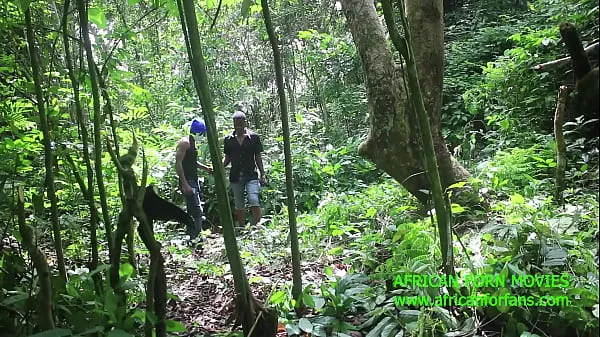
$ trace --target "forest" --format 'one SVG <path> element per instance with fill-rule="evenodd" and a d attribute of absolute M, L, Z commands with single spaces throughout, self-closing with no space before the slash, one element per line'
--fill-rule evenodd
<path fill-rule="evenodd" d="M 599 3 L 585 0 L 0 0 L 0 337 L 126 336 L 365 337 L 542 337 L 599 336 L 599 286 Z M 260 222 L 248 195 L 248 211 L 243 213 L 234 197 L 234 169 L 227 141 L 237 138 L 241 149 L 256 133 L 260 138 L 260 173 Z M 180 171 L 180 144 L 197 148 L 199 186 L 204 218 L 196 240 L 190 231 L 196 221 Z M 240 111 L 245 116 L 246 136 L 242 143 L 238 131 Z"/>

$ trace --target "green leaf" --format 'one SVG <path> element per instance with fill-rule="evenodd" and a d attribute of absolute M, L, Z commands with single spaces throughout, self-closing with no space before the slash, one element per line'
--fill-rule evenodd
<path fill-rule="evenodd" d="M 56 337 L 71 336 L 72 334 L 71 330 L 69 329 L 54 329 L 45 331 L 32 335 L 28 336 L 31 337 Z"/>
<path fill-rule="evenodd" d="M 167 0 L 166 2 L 166 6 L 168 10 L 169 15 L 173 16 L 171 17 L 179 18 L 179 14 L 178 7 L 176 3 L 176 0 Z"/>
<path fill-rule="evenodd" d="M 141 1 L 139 0 L 127 0 L 129 5 L 131 6 L 135 5 Z"/>
<path fill-rule="evenodd" d="M 313 329 L 313 325 L 309 320 L 305 318 L 301 318 L 298 324 L 299 328 L 308 333 L 311 333 Z"/>
<path fill-rule="evenodd" d="M 391 317 L 384 317 L 376 326 L 376 327 L 371 330 L 366 336 L 367 337 L 379 337 L 384 328 L 387 327 L 390 322 L 394 323 Z"/>
<path fill-rule="evenodd" d="M 313 30 L 308 30 L 306 31 L 302 31 L 298 32 L 298 38 L 303 39 L 309 39 L 313 36 L 315 31 Z"/>
<path fill-rule="evenodd" d="M 523 196 L 517 193 L 511 196 L 511 203 L 514 204 L 524 204 L 525 202 L 525 200 Z"/>
<path fill-rule="evenodd" d="M 170 320 L 166 320 L 165 323 L 167 332 L 185 332 L 186 330 L 185 326 L 180 322 L 178 321 Z"/>
<path fill-rule="evenodd" d="M 315 324 L 313 327 L 313 335 L 317 337 L 327 337 L 327 330 L 326 326 L 319 324 Z"/>
<path fill-rule="evenodd" d="M 134 270 L 133 266 L 132 266 L 128 263 L 123 263 L 125 264 L 121 264 L 119 268 L 119 276 L 122 278 L 128 278 L 133 274 Z"/>
<path fill-rule="evenodd" d="M 300 335 L 301 331 L 299 327 L 297 325 L 293 324 L 286 324 L 286 331 L 288 335 L 288 336 L 299 335 Z"/>
<path fill-rule="evenodd" d="M 103 9 L 96 7 L 90 7 L 88 13 L 88 19 L 97 26 L 98 26 L 98 28 L 102 29 L 106 28 L 107 24 L 107 22 L 105 14 Z"/>
<path fill-rule="evenodd" d="M 468 183 L 460 181 L 462 182 L 458 182 L 451 185 L 446 188 L 448 189 L 457 188 L 461 188 L 465 186 Z"/>
<path fill-rule="evenodd" d="M 305 304 L 309 307 L 314 308 L 315 306 L 315 301 L 312 295 L 307 293 L 303 293 L 302 295 L 302 299 L 304 303 Z"/>
<path fill-rule="evenodd" d="M 520 337 L 540 337 L 539 335 L 535 334 L 525 331 L 526 332 L 521 333 Z"/>
<path fill-rule="evenodd" d="M 451 212 L 454 214 L 458 214 L 464 212 L 465 210 L 461 205 L 454 203 L 452 203 L 451 206 Z"/>
<path fill-rule="evenodd" d="M 399 327 L 395 322 L 391 322 L 382 330 L 381 335 L 383 337 L 394 337 L 397 333 L 399 331 Z"/>
<path fill-rule="evenodd" d="M 268 301 L 274 304 L 278 304 L 284 301 L 286 296 L 286 292 L 281 290 L 274 293 L 273 294 Z"/>
<path fill-rule="evenodd" d="M 29 298 L 29 295 L 30 294 L 21 292 L 14 295 L 3 300 L 1 303 L 6 306 L 9 306 L 15 303 L 17 303 L 23 301 L 24 301 Z"/>

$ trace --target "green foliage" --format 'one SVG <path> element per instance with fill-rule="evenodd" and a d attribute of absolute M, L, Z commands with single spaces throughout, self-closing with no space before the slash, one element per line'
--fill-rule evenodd
<path fill-rule="evenodd" d="M 317 312 L 319 316 L 312 319 L 304 318 L 300 318 L 297 323 L 287 323 L 286 328 L 289 336 L 299 335 L 303 332 L 312 334 L 314 336 L 320 336 L 324 337 L 332 335 L 342 337 L 348 336 L 347 332 L 356 330 L 356 327 L 346 320 L 356 314 L 358 310 L 368 298 L 368 292 L 369 288 L 365 283 L 368 278 L 364 275 L 354 274 L 341 277 L 333 277 L 331 270 L 324 271 L 328 277 L 328 281 L 322 283 L 320 287 L 320 295 L 313 295 L 309 292 L 313 289 L 310 285 L 306 287 L 303 293 L 303 303 Z"/>
<path fill-rule="evenodd" d="M 485 1 L 480 4 L 467 1 L 461 10 L 452 12 L 448 20 L 448 44 L 445 78 L 443 117 L 446 138 L 463 158 L 471 160 L 482 146 L 494 150 L 518 146 L 529 146 L 535 143 L 535 132 L 548 133 L 552 130 L 551 114 L 554 110 L 557 88 L 566 81 L 562 69 L 539 71 L 533 70 L 534 65 L 561 57 L 565 52 L 564 46 L 559 42 L 558 23 L 568 21 L 577 26 L 585 45 L 597 39 L 598 7 L 594 1 L 575 1 L 540 0 L 529 3 L 529 8 L 508 8 L 508 2 L 498 1 Z M 571 115 L 575 117 L 579 114 L 574 110 Z"/>
<path fill-rule="evenodd" d="M 556 164 L 553 148 L 555 144 L 552 143 L 542 147 L 535 145 L 525 149 L 518 148 L 512 148 L 505 151 L 499 151 L 488 161 L 484 161 L 478 166 L 482 173 L 490 183 L 490 187 L 497 193 L 499 193 L 517 190 L 522 190 L 528 196 L 533 196 L 542 191 L 550 191 L 553 185 L 553 175 Z"/>
<path fill-rule="evenodd" d="M 294 186 L 297 192 L 296 199 L 299 213 L 315 210 L 319 204 L 319 200 L 325 191 L 334 191 L 341 192 L 348 191 L 355 192 L 373 182 L 377 181 L 379 175 L 375 169 L 373 164 L 357 155 L 359 140 L 355 138 L 349 138 L 344 145 L 337 147 L 328 145 L 323 149 L 314 135 L 309 134 L 305 128 L 293 129 L 293 138 L 298 139 L 292 142 L 292 153 Z M 277 143 L 277 148 L 267 149 L 267 154 L 270 159 L 269 175 L 272 182 L 268 188 L 264 189 L 265 209 L 277 212 L 282 208 L 285 191 L 285 177 L 283 153 L 279 148 L 283 144 Z M 309 144 L 309 150 L 301 144 L 295 145 L 300 141 Z M 267 143 L 274 141 L 267 137 Z M 275 141 L 281 140 L 278 137 Z"/>

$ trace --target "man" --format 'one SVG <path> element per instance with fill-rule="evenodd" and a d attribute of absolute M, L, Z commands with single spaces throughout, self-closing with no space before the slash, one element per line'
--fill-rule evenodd
<path fill-rule="evenodd" d="M 203 224 L 204 214 L 201 203 L 202 196 L 201 185 L 198 179 L 197 168 L 200 168 L 209 173 L 213 172 L 212 168 L 198 162 L 198 151 L 196 147 L 196 142 L 200 140 L 200 137 L 206 133 L 206 127 L 203 121 L 194 119 L 190 127 L 190 135 L 181 139 L 177 145 L 176 158 L 176 169 L 179 179 L 179 187 L 184 195 L 188 214 L 193 217 L 195 221 L 193 226 L 188 226 L 185 233 L 190 236 L 190 240 L 194 241 L 203 229 Z"/>
<path fill-rule="evenodd" d="M 247 203 L 252 215 L 252 226 L 260 221 L 261 217 L 261 209 L 259 201 L 259 195 L 260 185 L 264 185 L 268 182 L 264 169 L 261 155 L 263 149 L 259 135 L 250 130 L 246 126 L 245 116 L 243 112 L 238 111 L 233 114 L 233 119 L 234 131 L 224 138 L 224 151 L 225 155 L 223 163 L 225 168 L 231 163 L 231 167 L 229 179 L 234 199 L 234 215 L 240 226 L 245 225 L 245 208 L 244 191 L 247 195 Z M 260 178 L 256 171 L 257 167 L 260 173 Z"/>

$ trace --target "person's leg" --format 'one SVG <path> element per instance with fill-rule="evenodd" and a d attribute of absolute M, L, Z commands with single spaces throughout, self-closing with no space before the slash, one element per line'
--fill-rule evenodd
<path fill-rule="evenodd" d="M 260 185 L 259 180 L 251 180 L 246 183 L 246 187 L 248 203 L 252 216 L 252 225 L 256 224 L 260 221 L 261 217 L 261 209 L 260 205 L 259 198 Z"/>
<path fill-rule="evenodd" d="M 244 186 L 243 182 L 230 183 L 234 200 L 234 211 L 233 211 L 235 218 L 238 222 L 238 226 L 245 226 L 244 201 Z"/>
<path fill-rule="evenodd" d="M 200 200 L 201 200 L 201 195 L 200 186 L 197 180 L 188 180 L 188 183 L 194 192 L 192 194 L 188 194 L 184 195 L 186 200 L 186 205 L 188 214 L 194 218 L 194 222 L 193 226 L 188 226 L 186 232 L 190 237 L 191 240 L 196 239 L 201 231 L 203 222 L 204 212 L 203 212 Z"/>

